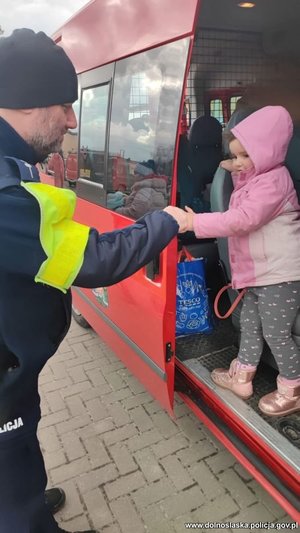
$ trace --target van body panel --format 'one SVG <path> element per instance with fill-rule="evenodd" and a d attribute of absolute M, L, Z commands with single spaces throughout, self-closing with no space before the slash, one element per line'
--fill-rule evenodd
<path fill-rule="evenodd" d="M 119 0 L 94 0 L 66 23 L 53 37 L 65 50 L 73 62 L 78 73 L 82 72 L 141 51 L 192 34 L 194 26 L 198 0 L 185 0 L 183 9 L 183 0 L 153 0 L 145 3 L 138 0 L 128 0 L 124 2 Z"/>
<path fill-rule="evenodd" d="M 98 297 L 99 289 L 74 289 L 73 293 L 75 306 L 103 339 L 115 350 L 117 345 L 122 360 L 153 395 L 168 411 L 172 412 L 174 393 L 174 373 L 175 361 L 174 354 L 167 363 L 167 344 L 171 353 L 175 351 L 175 340 L 174 336 L 175 322 L 175 317 L 174 313 L 175 305 L 168 293 L 175 294 L 176 281 L 175 277 L 176 273 L 172 259 L 176 253 L 176 239 L 162 252 L 160 259 L 161 276 L 155 281 L 151 281 L 147 276 L 147 267 L 143 268 L 130 278 L 110 287 L 106 288 L 106 295 L 107 305 Z M 97 229 L 101 233 L 123 228 L 131 223 L 127 218 L 121 216 L 79 198 L 75 215 L 75 219 Z M 167 276 L 166 272 L 172 263 L 173 274 Z"/>

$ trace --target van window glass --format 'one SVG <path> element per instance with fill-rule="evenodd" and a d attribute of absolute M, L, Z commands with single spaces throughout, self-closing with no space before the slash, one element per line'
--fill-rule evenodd
<path fill-rule="evenodd" d="M 220 99 L 214 99 L 210 101 L 210 115 L 215 118 L 216 118 L 222 125 L 224 120 L 223 116 L 223 113 L 222 100 Z"/>
<path fill-rule="evenodd" d="M 230 115 L 235 111 L 237 102 L 240 100 L 241 96 L 240 95 L 238 96 L 232 96 L 230 99 Z"/>
<path fill-rule="evenodd" d="M 169 201 L 176 135 L 189 40 L 183 39 L 142 53 L 117 62 L 114 83 L 109 143 L 107 207 L 131 218 L 135 219 L 150 211 L 163 208 Z"/>
<path fill-rule="evenodd" d="M 107 112 L 109 93 L 109 85 L 105 84 L 97 87 L 83 89 L 82 96 L 80 130 L 79 174 L 79 178 L 83 178 L 92 182 L 100 184 L 105 188 L 104 166 L 105 156 L 105 142 L 107 119 Z"/>

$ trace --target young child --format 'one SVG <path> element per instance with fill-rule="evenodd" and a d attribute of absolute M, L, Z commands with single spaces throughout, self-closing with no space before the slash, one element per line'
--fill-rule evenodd
<path fill-rule="evenodd" d="M 229 369 L 217 368 L 211 373 L 212 380 L 219 386 L 230 390 L 243 399 L 249 398 L 253 392 L 252 382 L 263 350 L 263 338 L 268 343 L 278 366 L 277 390 L 262 397 L 259 402 L 260 410 L 270 416 L 286 415 L 300 410 L 300 352 L 291 335 L 291 330 L 300 305 L 300 208 L 292 180 L 284 162 L 293 129 L 291 117 L 284 107 L 278 106 L 267 106 L 250 115 L 232 129 L 229 146 L 233 159 L 221 162 L 221 166 L 231 172 L 234 186 L 228 211 L 224 212 L 197 214 L 187 207 L 188 229 L 193 230 L 198 238 L 228 237 L 229 253 L 232 277 L 232 286 L 237 289 L 246 288 L 241 314 L 241 339 L 238 357 L 232 361 Z"/>

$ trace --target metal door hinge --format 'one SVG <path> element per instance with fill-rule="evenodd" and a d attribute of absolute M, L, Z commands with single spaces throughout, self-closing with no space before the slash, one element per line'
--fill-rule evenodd
<path fill-rule="evenodd" d="M 173 354 L 174 356 L 174 351 L 173 351 L 171 343 L 170 342 L 166 344 L 166 362 L 170 362 L 172 358 Z"/>

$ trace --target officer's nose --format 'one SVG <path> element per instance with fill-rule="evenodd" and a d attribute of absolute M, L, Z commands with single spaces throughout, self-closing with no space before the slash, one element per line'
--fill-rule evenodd
<path fill-rule="evenodd" d="M 70 129 L 75 129 L 77 126 L 77 121 L 75 113 L 72 106 L 71 106 L 67 108 L 67 116 L 66 114 L 67 122 L 67 128 Z"/>

